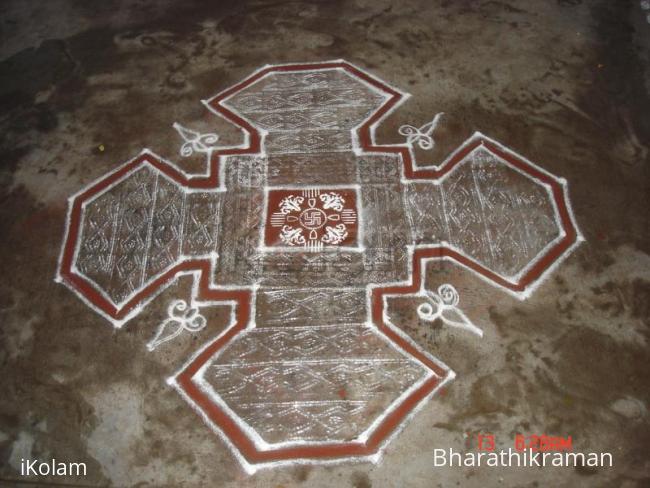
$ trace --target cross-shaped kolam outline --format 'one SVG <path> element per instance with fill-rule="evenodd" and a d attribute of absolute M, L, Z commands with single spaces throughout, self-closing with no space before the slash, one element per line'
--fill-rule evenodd
<path fill-rule="evenodd" d="M 481 278 L 521 299 L 526 298 L 545 276 L 583 240 L 577 228 L 569 202 L 566 181 L 553 175 L 479 132 L 475 133 L 439 165 L 417 166 L 410 144 L 376 144 L 375 128 L 406 99 L 407 95 L 343 60 L 329 62 L 265 66 L 239 83 L 203 103 L 213 112 L 244 130 L 245 139 L 242 145 L 211 151 L 206 174 L 189 175 L 172 163 L 146 149 L 139 155 L 70 197 L 64 242 L 59 260 L 57 279 L 71 289 L 86 303 L 118 328 L 136 315 L 167 286 L 181 275 L 193 274 L 193 302 L 200 304 L 226 304 L 231 306 L 231 324 L 215 339 L 207 343 L 169 380 L 231 447 L 245 467 L 258 466 L 291 460 L 322 460 L 359 457 L 375 460 L 400 425 L 440 387 L 455 376 L 451 369 L 420 348 L 405 334 L 391 323 L 386 313 L 387 297 L 419 293 L 424 288 L 424 265 L 431 260 L 449 260 L 473 272 Z M 194 374 L 217 352 L 247 328 L 254 327 L 255 283 L 250 287 L 215 286 L 211 281 L 211 271 L 216 265 L 217 255 L 182 260 L 149 283 L 123 303 L 116 305 L 91 282 L 75 269 L 74 262 L 79 242 L 84 204 L 100 193 L 118 183 L 139 168 L 149 165 L 184 187 L 185 191 L 224 191 L 222 158 L 235 155 L 262 155 L 264 133 L 221 102 L 271 73 L 312 71 L 341 69 L 386 96 L 385 102 L 352 132 L 356 153 L 398 154 L 402 161 L 402 180 L 439 182 L 476 148 L 481 146 L 515 169 L 549 189 L 560 230 L 559 236 L 538 255 L 514 280 L 501 276 L 447 243 L 409 246 L 409 281 L 367 286 L 369 322 L 395 345 L 431 369 L 435 374 L 393 409 L 363 442 L 356 442 L 260 450 L 233 419 L 216 405 L 191 381 Z"/>

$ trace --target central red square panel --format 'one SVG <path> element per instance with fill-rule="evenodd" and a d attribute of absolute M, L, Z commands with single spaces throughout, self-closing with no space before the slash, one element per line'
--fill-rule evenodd
<path fill-rule="evenodd" d="M 311 251 L 319 251 L 326 248 L 357 247 L 358 231 L 357 191 L 353 188 L 322 188 L 288 188 L 268 190 L 264 236 L 265 247 L 305 249 Z"/>

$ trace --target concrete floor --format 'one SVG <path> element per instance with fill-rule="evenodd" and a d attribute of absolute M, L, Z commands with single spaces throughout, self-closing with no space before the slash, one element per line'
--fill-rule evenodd
<path fill-rule="evenodd" d="M 647 151 L 650 140 L 650 25 L 639 1 L 368 1 L 308 2 L 36 1 L 14 0 L 0 5 L 0 250 L 4 279 L 0 284 L 1 363 L 0 430 L 0 486 L 14 486 L 152 486 L 289 487 L 298 486 L 407 487 L 500 486 L 641 487 L 650 484 L 650 348 L 650 168 Z M 413 95 L 379 130 L 380 142 L 401 142 L 396 128 L 405 123 L 424 123 L 441 110 L 447 115 L 436 133 L 438 145 L 426 159 L 439 161 L 478 129 L 567 180 L 576 219 L 586 240 L 527 301 L 519 301 L 454 266 L 432 266 L 426 278 L 434 285 L 443 279 L 462 284 L 464 310 L 485 332 L 483 339 L 418 323 L 410 306 L 393 305 L 393 319 L 424 348 L 444 361 L 459 375 L 442 394 L 434 397 L 389 445 L 380 463 L 278 468 L 247 476 L 224 445 L 164 381 L 183 356 L 147 355 L 144 346 L 160 321 L 170 297 L 190 284 L 183 278 L 124 328 L 117 331 L 54 280 L 69 195 L 147 147 L 192 171 L 202 160 L 180 160 L 173 121 L 207 127 L 221 135 L 221 142 L 238 144 L 241 133 L 208 114 L 200 102 L 266 64 L 341 59 L 355 63 Z M 613 469 L 529 468 L 433 468 L 433 448 L 463 449 L 473 434 L 495 433 L 499 447 L 510 447 L 515 433 L 572 435 L 576 450 L 614 453 Z M 89 476 L 35 480 L 19 476 L 20 457 L 86 462 Z M 226 325 L 224 309 L 210 315 L 216 333 Z M 186 355 L 198 346 L 190 340 L 184 346 Z"/>

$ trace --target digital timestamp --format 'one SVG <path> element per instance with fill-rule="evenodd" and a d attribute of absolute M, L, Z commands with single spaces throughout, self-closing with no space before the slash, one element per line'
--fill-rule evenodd
<path fill-rule="evenodd" d="M 573 440 L 571 436 L 561 437 L 563 436 L 550 436 L 545 434 L 539 435 L 531 435 L 527 436 L 516 433 L 514 440 L 514 450 L 521 452 L 527 450 L 535 452 L 573 451 Z M 496 450 L 496 440 L 495 435 L 481 433 L 476 435 L 476 446 L 479 451 L 486 451 L 490 452 Z"/>

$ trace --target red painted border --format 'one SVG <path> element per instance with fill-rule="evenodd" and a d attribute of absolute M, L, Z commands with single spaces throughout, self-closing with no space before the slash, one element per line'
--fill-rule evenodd
<path fill-rule="evenodd" d="M 249 134 L 249 147 L 216 151 L 212 154 L 207 175 L 187 177 L 173 166 L 148 154 L 144 154 L 123 166 L 74 198 L 59 271 L 61 278 L 101 311 L 116 320 L 122 320 L 134 309 L 182 272 L 199 271 L 198 298 L 203 300 L 235 302 L 235 323 L 226 333 L 210 345 L 177 376 L 177 383 L 196 403 L 212 422 L 218 426 L 247 460 L 252 463 L 297 459 L 317 459 L 372 455 L 376 452 L 405 416 L 439 385 L 448 373 L 389 327 L 383 320 L 383 296 L 415 293 L 419 290 L 423 272 L 423 264 L 426 259 L 448 258 L 475 271 L 494 283 L 516 292 L 522 292 L 545 272 L 577 239 L 577 231 L 570 216 L 562 185 L 555 179 L 521 159 L 480 137 L 454 154 L 439 169 L 416 169 L 408 148 L 374 145 L 371 136 L 372 126 L 401 101 L 402 94 L 351 65 L 343 61 L 266 67 L 209 101 L 209 106 Z M 257 129 L 222 104 L 225 99 L 249 86 L 270 72 L 289 72 L 340 68 L 387 94 L 389 99 L 357 130 L 363 151 L 400 154 L 403 162 L 405 177 L 411 179 L 438 179 L 448 173 L 468 154 L 480 144 L 523 172 L 549 185 L 560 217 L 565 236 L 553 246 L 516 282 L 508 281 L 475 261 L 446 246 L 414 250 L 412 260 L 412 282 L 408 284 L 374 288 L 371 297 L 371 316 L 378 329 L 391 341 L 431 369 L 436 375 L 410 394 L 379 424 L 365 442 L 355 442 L 294 447 L 260 451 L 233 419 L 196 386 L 192 378 L 205 362 L 245 329 L 251 318 L 251 293 L 250 289 L 230 290 L 210 288 L 210 260 L 198 259 L 181 262 L 154 280 L 122 306 L 117 307 L 96 290 L 95 285 L 73 269 L 74 252 L 80 231 L 82 205 L 88 200 L 128 173 L 143 165 L 150 164 L 184 187 L 195 189 L 216 188 L 219 184 L 219 168 L 222 157 L 237 154 L 257 154 L 261 148 L 261 136 Z"/>

